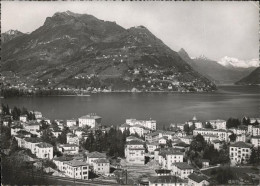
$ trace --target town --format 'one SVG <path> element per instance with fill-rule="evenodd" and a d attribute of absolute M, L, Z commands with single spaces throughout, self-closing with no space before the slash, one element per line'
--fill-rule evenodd
<path fill-rule="evenodd" d="M 201 121 L 195 116 L 182 123 L 173 123 L 162 127 L 153 119 L 142 120 L 136 119 L 126 119 L 122 125 L 116 126 L 106 126 L 102 121 L 102 117 L 95 113 L 89 113 L 82 117 L 65 120 L 56 119 L 52 120 L 48 119 L 39 111 L 29 111 L 25 108 L 11 108 L 7 105 L 2 104 L 0 111 L 1 117 L 1 154 L 3 173 L 2 171 L 3 184 L 70 184 L 75 183 L 95 185 L 176 185 L 181 186 L 204 185 L 258 185 L 260 178 L 259 174 L 260 156 L 260 118 L 252 118 L 241 116 L 241 119 L 231 118 L 227 120 L 213 118 L 206 121 Z M 52 182 L 54 178 L 62 182 Z"/>

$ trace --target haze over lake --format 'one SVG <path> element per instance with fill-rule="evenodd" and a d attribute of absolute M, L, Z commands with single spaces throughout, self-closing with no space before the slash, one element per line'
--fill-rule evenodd
<path fill-rule="evenodd" d="M 151 118 L 157 120 L 158 127 L 160 128 L 171 123 L 184 122 L 191 119 L 195 114 L 199 120 L 218 119 L 227 119 L 231 117 L 241 118 L 245 115 L 251 117 L 260 117 L 260 86 L 224 86 L 218 87 L 218 91 L 209 93 L 102 93 L 92 94 L 88 97 L 74 96 L 31 97 L 18 97 L 3 99 L 0 100 L 12 108 L 14 106 L 23 107 L 23 106 L 30 110 L 34 110 L 41 111 L 46 118 L 53 119 L 69 119 L 76 118 L 91 113 L 96 113 L 103 118 L 102 124 L 109 125 L 118 125 L 124 123 L 126 118 L 147 119 Z"/>

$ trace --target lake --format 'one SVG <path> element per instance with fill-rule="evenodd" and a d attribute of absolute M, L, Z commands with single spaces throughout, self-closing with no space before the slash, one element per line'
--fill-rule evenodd
<path fill-rule="evenodd" d="M 92 112 L 102 117 L 102 123 L 106 125 L 116 125 L 123 124 L 127 118 L 146 119 L 150 119 L 151 118 L 157 120 L 157 125 L 159 129 L 164 125 L 168 125 L 171 123 L 184 122 L 196 115 L 198 120 L 219 119 L 227 119 L 230 117 L 241 118 L 245 115 L 251 117 L 260 117 L 260 86 L 220 86 L 216 92 L 206 93 L 102 93 L 92 94 L 88 97 L 82 96 L 61 96 L 39 97 L 19 97 L 0 99 L 1 102 L 8 104 L 11 109 L 14 106 L 25 107 L 29 110 L 34 110 L 41 111 L 44 116 L 50 119 L 68 119 L 77 118 Z"/>

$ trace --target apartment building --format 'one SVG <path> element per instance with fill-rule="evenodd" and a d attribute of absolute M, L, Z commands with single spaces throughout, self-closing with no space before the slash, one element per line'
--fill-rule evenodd
<path fill-rule="evenodd" d="M 128 142 L 127 142 L 125 146 L 125 153 L 126 161 L 131 164 L 139 164 L 144 165 L 145 163 L 145 149 L 143 143 L 139 141 L 135 140 L 132 141 Z"/>
<path fill-rule="evenodd" d="M 230 159 L 232 164 L 239 164 L 243 162 L 244 163 L 248 161 L 250 157 L 251 153 L 251 145 L 244 142 L 238 142 L 231 144 L 229 148 L 229 153 Z"/>
<path fill-rule="evenodd" d="M 148 120 L 144 120 L 130 119 L 126 119 L 126 124 L 131 125 L 129 126 L 137 125 L 137 124 L 142 126 L 151 130 L 154 130 L 155 132 L 156 128 L 156 120 L 150 120 L 152 119 Z"/>
<path fill-rule="evenodd" d="M 71 178 L 86 180 L 88 180 L 89 176 L 89 165 L 86 163 L 82 161 L 74 160 L 70 160 L 72 161 L 68 161 L 64 162 L 64 166 L 65 174 L 66 175 Z"/>
<path fill-rule="evenodd" d="M 78 119 L 79 123 L 79 127 L 90 126 L 88 127 L 94 128 L 100 125 L 101 125 L 101 121 L 102 119 L 101 117 L 96 115 L 97 114 L 89 114 L 84 116 L 83 116 Z"/>

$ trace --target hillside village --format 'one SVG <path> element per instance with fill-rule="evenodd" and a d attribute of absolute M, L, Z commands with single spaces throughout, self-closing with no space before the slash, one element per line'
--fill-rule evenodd
<path fill-rule="evenodd" d="M 1 112 L 1 157 L 6 158 L 18 157 L 20 163 L 31 162 L 32 167 L 23 169 L 30 172 L 29 175 L 39 173 L 49 176 L 55 176 L 65 179 L 99 181 L 113 184 L 146 185 L 182 185 L 182 186 L 219 184 L 240 185 L 254 185 L 259 183 L 260 145 L 260 118 L 252 118 L 244 117 L 240 120 L 232 118 L 225 120 L 212 118 L 206 121 L 201 121 L 195 117 L 182 123 L 173 123 L 159 130 L 159 124 L 154 120 L 127 119 L 121 126 L 107 126 L 102 123 L 102 116 L 92 113 L 75 119 L 63 120 L 56 119 L 52 121 L 44 116 L 40 111 L 28 111 L 24 108 L 20 109 L 15 107 L 11 109 L 6 105 L 2 105 Z"/>

